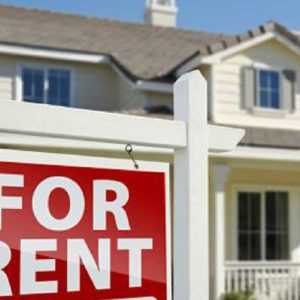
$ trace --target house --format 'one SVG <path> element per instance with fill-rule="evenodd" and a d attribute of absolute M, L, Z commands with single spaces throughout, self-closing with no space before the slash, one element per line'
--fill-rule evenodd
<path fill-rule="evenodd" d="M 0 101 L 20 101 L 77 107 L 88 109 L 123 112 L 153 117 L 172 118 L 172 85 L 179 76 L 193 69 L 199 69 L 208 81 L 209 121 L 215 124 L 246 128 L 246 136 L 234 153 L 226 154 L 212 154 L 210 160 L 210 195 L 211 299 L 221 299 L 225 292 L 253 290 L 258 299 L 299 299 L 300 291 L 300 180 L 300 40 L 298 34 L 273 21 L 264 24 L 245 33 L 230 36 L 222 34 L 190 31 L 176 28 L 176 17 L 178 9 L 174 0 L 147 0 L 145 18 L 147 24 L 136 24 L 0 5 Z M 172 160 L 167 152 L 163 157 Z M 155 156 L 144 154 L 149 160 Z"/>

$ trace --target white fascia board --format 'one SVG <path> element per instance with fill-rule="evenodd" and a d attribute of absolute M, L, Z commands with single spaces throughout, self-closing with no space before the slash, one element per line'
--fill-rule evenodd
<path fill-rule="evenodd" d="M 267 41 L 272 39 L 275 37 L 275 33 L 271 32 L 269 32 L 259 36 L 251 39 L 247 41 L 242 42 L 235 46 L 232 46 L 226 49 L 211 55 L 205 56 L 201 58 L 201 64 L 205 64 L 220 63 L 220 62 L 228 57 L 252 47 L 253 47 Z"/>
<path fill-rule="evenodd" d="M 222 126 L 209 125 L 209 151 L 213 153 L 214 152 L 216 153 L 221 152 L 229 152 L 236 148 L 238 144 L 241 140 L 245 134 L 245 130 L 243 129 L 234 128 Z"/>
<path fill-rule="evenodd" d="M 70 61 L 90 63 L 109 63 L 109 59 L 107 56 L 103 55 L 76 52 L 59 50 L 49 49 L 36 48 L 32 47 L 18 46 L 12 45 L 0 44 L 0 54 L 14 55 L 43 58 L 59 60 Z"/>
<path fill-rule="evenodd" d="M 272 38 L 276 38 L 281 41 L 285 40 L 285 44 L 289 43 L 289 47 L 298 48 L 293 45 L 279 34 L 270 32 L 255 38 L 242 42 L 239 44 L 220 51 L 214 54 L 207 55 L 202 57 L 198 56 L 190 60 L 185 64 L 179 68 L 176 73 L 177 76 L 181 76 L 181 75 L 198 67 L 202 64 L 206 64 L 211 65 L 209 64 L 219 63 L 223 60 L 230 56 L 254 46 L 272 39 Z"/>
<path fill-rule="evenodd" d="M 198 55 L 190 60 L 179 68 L 178 68 L 176 72 L 176 76 L 179 77 L 186 73 L 199 67 L 202 62 L 201 63 L 201 59 L 200 55 Z"/>
<path fill-rule="evenodd" d="M 173 84 L 164 83 L 151 81 L 141 80 L 139 80 L 136 82 L 136 86 L 135 86 L 137 90 L 146 91 L 150 91 L 157 92 L 166 93 L 168 94 L 173 93 Z"/>
<path fill-rule="evenodd" d="M 21 134 L 5 133 L 0 132 L 0 146 L 7 148 L 13 147 L 20 148 L 39 148 L 43 149 L 47 148 L 54 149 L 67 149 L 77 151 L 99 151 L 110 154 L 114 153 L 118 154 L 125 153 L 125 144 L 116 144 L 99 142 L 83 141 L 72 140 L 70 139 L 37 136 L 29 136 Z M 262 161 L 287 162 L 300 162 L 300 151 L 295 150 L 270 148 L 250 147 L 239 146 L 237 149 L 231 152 L 214 152 L 210 151 L 209 156 L 211 158 L 238 159 Z M 169 162 L 173 160 L 174 150 L 170 148 L 153 147 L 133 145 L 133 149 L 135 154 L 151 156 L 152 155 L 161 155 L 168 158 Z"/>
<path fill-rule="evenodd" d="M 117 144 L 89 141 L 82 141 L 60 138 L 38 136 L 27 136 L 29 135 L 0 132 L 0 145 L 8 148 L 11 146 L 23 148 L 30 147 L 47 148 L 64 149 L 88 151 L 100 151 L 110 153 L 125 153 L 125 144 Z M 264 161 L 300 162 L 300 150 L 268 148 L 252 147 L 238 146 L 236 149 L 230 152 L 214 152 L 210 151 L 209 155 L 211 158 L 238 159 Z M 175 150 L 168 148 L 154 147 L 134 145 L 133 147 L 136 154 L 152 155 L 160 155 L 167 156 L 171 162 Z"/>
<path fill-rule="evenodd" d="M 300 48 L 295 45 L 291 42 L 285 37 L 284 36 L 277 33 L 275 33 L 275 39 L 286 46 L 289 49 L 297 55 L 300 55 Z"/>
<path fill-rule="evenodd" d="M 225 158 L 238 159 L 256 160 L 275 161 L 298 162 L 300 162 L 300 150 L 286 149 L 273 148 L 255 147 L 243 146 L 239 146 L 231 152 L 223 153 L 210 153 L 211 157 Z"/>

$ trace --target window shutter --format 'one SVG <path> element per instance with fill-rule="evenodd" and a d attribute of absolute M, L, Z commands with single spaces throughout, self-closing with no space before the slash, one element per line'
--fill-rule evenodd
<path fill-rule="evenodd" d="M 295 101 L 296 91 L 295 87 L 296 79 L 296 72 L 292 70 L 284 70 L 282 73 L 282 108 L 290 112 L 294 112 L 296 108 Z"/>
<path fill-rule="evenodd" d="M 242 82 L 243 86 L 243 93 L 241 101 L 241 108 L 247 110 L 251 109 L 255 106 L 256 98 L 256 70 L 252 67 L 247 67 L 243 68 L 243 78 Z"/>

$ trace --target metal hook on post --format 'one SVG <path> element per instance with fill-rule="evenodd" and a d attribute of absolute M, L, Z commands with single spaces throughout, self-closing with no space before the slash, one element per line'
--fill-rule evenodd
<path fill-rule="evenodd" d="M 133 162 L 135 169 L 139 169 L 139 166 L 133 155 L 133 148 L 131 144 L 127 144 L 125 148 L 125 150 L 130 158 Z"/>

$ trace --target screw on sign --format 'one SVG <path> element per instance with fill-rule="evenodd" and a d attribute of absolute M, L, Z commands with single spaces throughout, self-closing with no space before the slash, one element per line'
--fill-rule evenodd
<path fill-rule="evenodd" d="M 0 299 L 31 299 L 50 300 L 117 299 L 169 300 L 168 225 L 168 205 L 167 180 L 168 172 L 165 164 L 161 170 L 136 170 L 108 168 L 110 160 L 104 160 L 104 168 L 97 168 L 36 163 L 5 161 L 1 160 L 0 165 Z"/>

